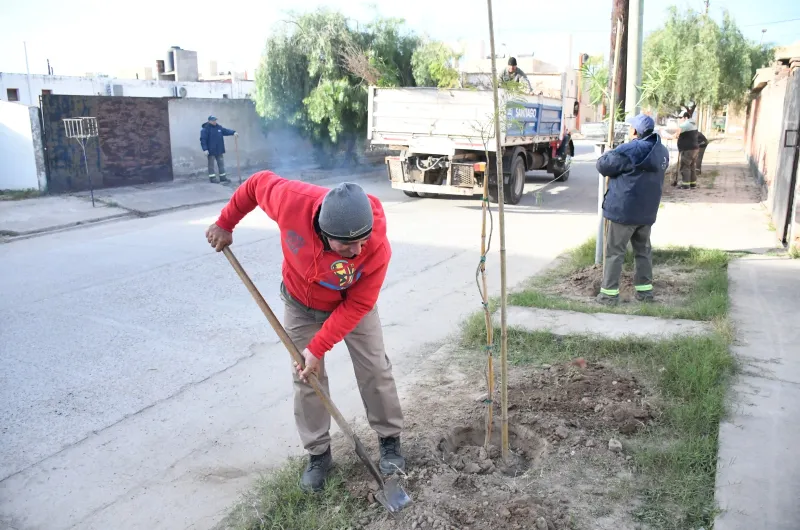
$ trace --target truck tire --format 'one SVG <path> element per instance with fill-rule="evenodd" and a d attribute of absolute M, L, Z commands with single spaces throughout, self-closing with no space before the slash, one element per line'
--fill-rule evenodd
<path fill-rule="evenodd" d="M 569 178 L 570 174 L 569 170 L 565 172 L 562 175 L 555 179 L 556 181 L 561 182 L 566 182 Z M 557 174 L 564 170 L 562 169 L 564 168 L 559 168 L 557 165 L 556 174 Z"/>
<path fill-rule="evenodd" d="M 403 193 L 407 196 L 413 198 L 418 198 L 419 196 L 417 192 L 403 190 Z"/>
<path fill-rule="evenodd" d="M 508 184 L 504 184 L 504 201 L 506 204 L 515 205 L 520 202 L 524 193 L 526 167 L 523 156 L 517 156 L 512 160 L 511 171 Z"/>

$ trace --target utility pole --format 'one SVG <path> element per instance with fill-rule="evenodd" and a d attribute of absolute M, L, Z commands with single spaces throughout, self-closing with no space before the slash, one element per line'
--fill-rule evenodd
<path fill-rule="evenodd" d="M 643 18 L 644 0 L 629 0 L 628 52 L 627 62 L 626 91 L 625 109 L 626 115 L 631 116 L 638 114 L 640 110 L 639 102 L 641 93 L 642 75 Z"/>
<path fill-rule="evenodd" d="M 618 106 L 624 109 L 626 101 L 626 76 L 627 54 L 627 43 L 629 8 L 629 0 L 613 0 L 613 4 L 611 20 L 612 27 L 611 32 L 610 47 L 609 74 L 609 90 L 612 86 L 616 86 L 615 97 Z M 622 19 L 621 32 L 621 45 L 617 61 L 619 61 L 619 68 L 616 68 L 615 61 L 615 51 L 618 27 L 617 21 Z M 608 112 L 614 112 L 615 108 L 611 108 Z"/>
<path fill-rule="evenodd" d="M 705 8 L 705 13 L 707 16 L 709 12 L 710 0 L 704 0 Z"/>

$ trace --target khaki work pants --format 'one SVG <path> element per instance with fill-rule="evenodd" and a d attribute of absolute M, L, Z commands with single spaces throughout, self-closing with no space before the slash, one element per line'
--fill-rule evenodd
<path fill-rule="evenodd" d="M 380 437 L 396 437 L 400 435 L 403 425 L 403 416 L 391 368 L 391 363 L 385 351 L 380 317 L 375 306 L 361 321 L 353 331 L 344 338 L 352 361 L 357 382 L 369 423 Z M 300 381 L 296 370 L 292 367 L 294 382 L 294 406 L 296 426 L 305 449 L 312 455 L 322 454 L 328 449 L 331 437 L 329 433 L 331 418 L 311 386 Z M 287 300 L 284 293 L 285 307 L 284 327 L 295 345 L 302 352 L 330 314 L 303 307 L 293 300 Z M 323 358 L 321 363 L 318 378 L 323 388 L 329 393 L 329 386 Z"/>

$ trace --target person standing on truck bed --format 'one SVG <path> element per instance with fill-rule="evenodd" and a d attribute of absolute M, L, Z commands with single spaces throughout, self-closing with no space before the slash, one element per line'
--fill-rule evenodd
<path fill-rule="evenodd" d="M 235 192 L 215 223 L 210 225 L 206 233 L 207 241 L 218 252 L 233 243 L 232 231 L 247 214 L 259 206 L 277 224 L 280 234 L 283 259 L 280 292 L 285 305 L 284 326 L 292 341 L 303 353 L 305 367 L 294 365 L 294 415 L 299 436 L 310 458 L 299 485 L 305 491 L 321 491 L 333 463 L 330 446 L 330 415 L 307 381 L 309 373 L 316 373 L 322 387 L 329 392 L 328 377 L 325 370 L 324 357 L 337 343 L 344 341 L 348 349 L 369 424 L 378 435 L 380 455 L 379 468 L 385 475 L 404 470 L 405 462 L 401 452 L 400 436 L 403 425 L 403 416 L 390 361 L 385 350 L 381 322 L 376 304 L 385 278 L 391 256 L 391 248 L 387 236 L 387 221 L 381 202 L 354 183 L 343 183 L 332 189 L 282 178 L 267 170 L 252 175 Z"/>
<path fill-rule="evenodd" d="M 655 222 L 661 199 L 665 172 L 669 164 L 669 150 L 661 143 L 659 135 L 654 133 L 655 124 L 652 118 L 642 113 L 628 120 L 633 140 L 603 154 L 595 164 L 598 172 L 609 179 L 608 189 L 603 201 L 603 216 L 608 221 L 605 239 L 606 255 L 603 271 L 603 279 L 597 301 L 605 305 L 616 305 L 619 301 L 619 281 L 629 240 L 635 253 L 634 285 L 636 292 L 636 299 L 645 302 L 653 300 L 652 263 L 650 236 L 652 226 Z"/>
<path fill-rule="evenodd" d="M 533 92 L 532 86 L 527 76 L 517 65 L 517 61 L 515 57 L 511 57 L 508 61 L 507 69 L 501 75 L 500 79 L 501 83 L 507 83 L 511 82 L 520 83 L 523 87 L 527 87 L 528 93 Z"/>

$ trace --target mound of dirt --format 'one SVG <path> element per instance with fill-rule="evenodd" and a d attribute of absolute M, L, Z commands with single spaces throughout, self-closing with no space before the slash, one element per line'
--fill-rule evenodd
<path fill-rule="evenodd" d="M 603 272 L 601 265 L 593 265 L 574 272 L 544 289 L 545 293 L 554 294 L 579 301 L 591 301 L 596 297 L 601 288 Z M 654 276 L 653 287 L 659 301 L 673 305 L 681 303 L 685 300 L 689 293 L 693 284 L 693 277 L 691 272 L 662 264 L 654 263 Z M 630 302 L 634 301 L 635 290 L 633 282 L 633 271 L 624 270 L 620 279 L 620 299 L 624 302 Z"/>
<path fill-rule="evenodd" d="M 494 422 L 491 442 L 485 446 L 485 396 L 475 396 L 476 379 L 469 379 L 442 385 L 422 385 L 415 395 L 415 405 L 406 412 L 407 427 L 404 442 L 409 471 L 403 484 L 414 502 L 395 517 L 376 509 L 376 518 L 361 522 L 368 530 L 427 529 L 487 530 L 492 529 L 568 530 L 585 517 L 590 503 L 597 504 L 597 497 L 581 501 L 567 473 L 550 473 L 555 468 L 564 467 L 564 458 L 571 459 L 580 467 L 590 466 L 590 459 L 606 459 L 603 469 L 626 468 L 627 462 L 621 447 L 609 447 L 609 431 L 631 434 L 652 420 L 653 412 L 642 398 L 644 390 L 635 377 L 601 364 L 586 363 L 582 360 L 574 363 L 536 368 L 514 368 L 510 371 L 509 392 L 509 458 L 505 461 L 500 453 L 499 395 L 495 396 Z M 352 493 L 374 500 L 369 484 L 356 481 L 349 484 Z M 615 528 L 627 527 L 627 521 L 615 521 Z M 627 517 L 627 507 L 620 512 Z"/>

